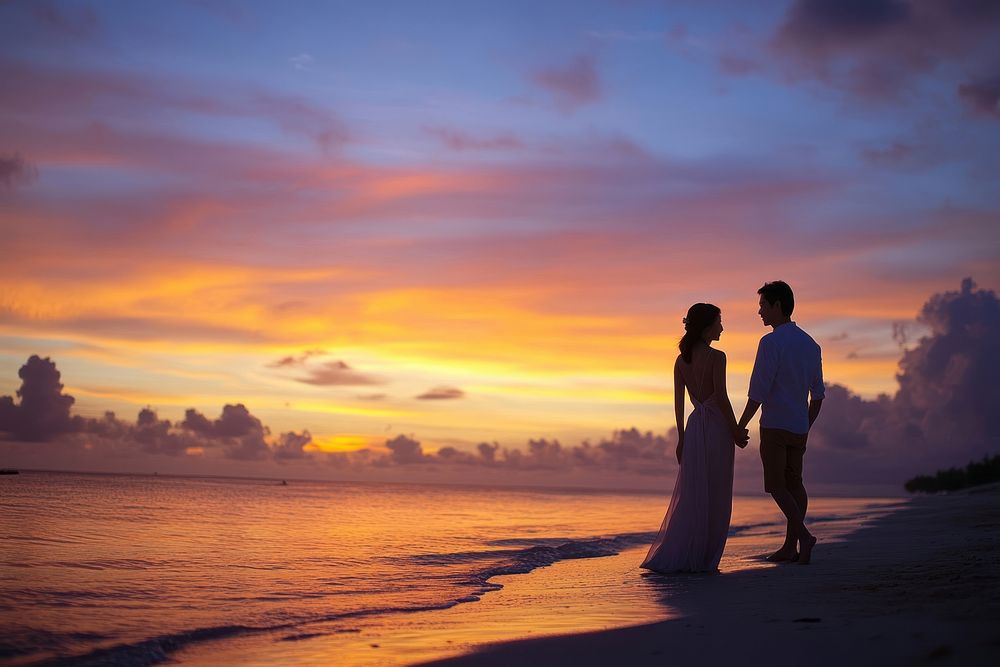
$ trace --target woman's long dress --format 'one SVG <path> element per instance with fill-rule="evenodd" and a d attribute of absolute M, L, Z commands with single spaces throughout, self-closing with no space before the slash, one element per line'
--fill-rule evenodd
<path fill-rule="evenodd" d="M 659 572 L 716 572 L 727 540 L 732 508 L 734 442 L 727 423 L 713 395 L 700 405 L 692 398 L 695 408 L 687 423 L 680 467 L 668 509 L 658 534 L 641 567 Z"/>

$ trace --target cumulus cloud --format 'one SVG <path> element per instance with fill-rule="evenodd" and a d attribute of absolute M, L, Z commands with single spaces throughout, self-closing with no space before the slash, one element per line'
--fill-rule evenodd
<path fill-rule="evenodd" d="M 355 371 L 344 361 L 339 360 L 325 363 L 317 368 L 310 369 L 308 376 L 295 379 L 300 382 L 320 386 L 355 386 L 384 384 L 381 380 Z"/>
<path fill-rule="evenodd" d="M 277 442 L 273 447 L 274 459 L 279 462 L 294 460 L 310 459 L 313 457 L 303 449 L 313 441 L 311 435 L 308 430 L 301 433 L 289 432 L 281 434 Z"/>
<path fill-rule="evenodd" d="M 632 428 L 617 431 L 595 444 L 587 442 L 572 446 L 565 446 L 557 440 L 542 438 L 528 440 L 525 448 L 506 448 L 497 443 L 479 443 L 473 452 L 446 445 L 432 453 L 424 452 L 422 443 L 413 436 L 400 435 L 385 442 L 387 453 L 366 449 L 350 452 L 340 452 L 328 455 L 327 461 L 336 467 L 358 470 L 370 467 L 380 468 L 418 464 L 446 466 L 450 465 L 479 466 L 496 470 L 565 472 L 572 470 L 611 471 L 645 475 L 666 475 L 676 470 L 673 452 L 677 433 L 672 429 L 669 433 L 661 435 Z"/>
<path fill-rule="evenodd" d="M 238 460 L 263 460 L 271 457 L 272 451 L 266 439 L 271 431 L 242 404 L 228 404 L 223 407 L 220 417 L 214 420 L 210 420 L 194 409 L 187 409 L 184 421 L 178 426 L 183 430 L 194 433 L 209 441 L 214 445 L 221 445 L 226 457 Z"/>
<path fill-rule="evenodd" d="M 385 443 L 391 454 L 391 459 L 393 463 L 405 464 L 422 463 L 426 462 L 427 458 L 422 451 L 422 446 L 420 442 L 404 435 L 399 435 Z"/>
<path fill-rule="evenodd" d="M 486 443 L 485 442 L 477 444 L 477 451 L 482 460 L 488 463 L 493 463 L 496 459 L 496 454 L 500 447 L 499 443 Z"/>
<path fill-rule="evenodd" d="M 266 430 L 259 419 L 250 414 L 247 408 L 243 404 L 227 405 L 223 407 L 221 416 L 215 420 L 210 420 L 193 408 L 186 411 L 185 420 L 180 424 L 181 428 L 209 438 L 226 438 L 239 437 Z"/>
<path fill-rule="evenodd" d="M 893 98 L 906 91 L 918 77 L 936 71 L 944 61 L 957 64 L 967 71 L 974 71 L 990 61 L 992 46 L 1000 36 L 1000 4 L 975 0 L 797 0 L 789 8 L 770 45 L 784 59 L 792 76 L 814 78 L 871 99 Z"/>
<path fill-rule="evenodd" d="M 811 473 L 821 481 L 886 480 L 966 463 L 1000 451 L 1000 424 L 993 415 L 1000 402 L 1000 388 L 995 381 L 1000 371 L 1000 302 L 992 290 L 977 289 L 972 279 L 965 279 L 959 291 L 936 294 L 927 301 L 917 319 L 931 331 L 902 355 L 897 376 L 899 388 L 895 395 L 866 400 L 839 385 L 829 386 L 822 413 L 810 435 Z"/>
<path fill-rule="evenodd" d="M 531 77 L 533 82 L 551 95 L 557 107 L 564 111 L 571 112 L 583 105 L 597 101 L 601 96 L 601 87 L 594 57 L 588 55 L 577 55 L 568 64 L 540 69 Z"/>
<path fill-rule="evenodd" d="M 71 418 L 70 411 L 75 399 L 71 396 L 62 393 L 64 386 L 60 381 L 62 376 L 51 359 L 32 355 L 18 373 L 22 381 L 21 387 L 16 391 L 21 403 L 15 404 L 11 396 L 0 397 L 0 432 L 6 432 L 14 439 L 32 442 L 46 441 L 60 434 L 72 432 L 79 428 L 79 422 Z"/>
<path fill-rule="evenodd" d="M 417 396 L 416 399 L 427 400 L 440 400 L 459 399 L 465 397 L 465 393 L 462 389 L 444 386 L 440 386 L 431 389 Z"/>
<path fill-rule="evenodd" d="M 10 396 L 0 396 L 0 436 L 9 441 L 40 443 L 64 440 L 99 445 L 121 456 L 137 453 L 177 456 L 193 451 L 217 450 L 226 458 L 240 460 L 268 460 L 285 461 L 310 457 L 303 449 L 313 441 L 308 431 L 282 433 L 273 443 L 269 441 L 270 430 L 242 404 L 226 404 L 217 419 L 210 419 L 192 407 L 188 409 L 183 420 L 176 423 L 160 418 L 151 407 L 141 408 L 134 423 L 120 419 L 110 410 L 98 419 L 70 415 L 75 398 L 63 393 L 60 373 L 51 359 L 32 355 L 19 371 L 23 383 L 18 391 L 19 403 Z"/>
<path fill-rule="evenodd" d="M 37 178 L 37 170 L 34 166 L 27 162 L 23 156 L 16 152 L 10 155 L 0 155 L 0 189 L 12 190 L 18 187 L 30 184 Z"/>
<path fill-rule="evenodd" d="M 173 431 L 171 421 L 159 419 L 156 412 L 147 407 L 139 412 L 135 425 L 131 427 L 129 435 L 131 440 L 139 444 L 145 453 L 176 456 L 186 451 L 188 447 L 195 447 L 201 444 L 195 438 L 185 437 L 185 434 Z"/>

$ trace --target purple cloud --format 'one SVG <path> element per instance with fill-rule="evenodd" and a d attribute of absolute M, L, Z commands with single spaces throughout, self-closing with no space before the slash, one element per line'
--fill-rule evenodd
<path fill-rule="evenodd" d="M 300 434 L 293 432 L 282 433 L 277 442 L 272 449 L 275 460 L 281 462 L 292 460 L 312 459 L 311 455 L 304 451 L 304 447 L 308 445 L 312 442 L 311 434 L 306 429 Z"/>
<path fill-rule="evenodd" d="M 1000 4 L 993 2 L 936 0 L 797 0 L 790 7 L 771 41 L 774 51 L 785 59 L 788 73 L 795 79 L 812 78 L 871 100 L 896 98 L 911 88 L 917 77 L 940 70 L 943 63 L 956 64 L 966 71 L 974 71 L 984 63 L 995 62 L 992 46 L 1000 36 Z"/>
<path fill-rule="evenodd" d="M 558 108 L 567 112 L 571 112 L 583 105 L 597 101 L 601 96 L 601 87 L 594 57 L 588 55 L 576 55 L 567 65 L 544 68 L 532 75 L 532 81 L 552 96 Z"/>
<path fill-rule="evenodd" d="M 15 152 L 11 155 L 0 155 L 0 189 L 12 190 L 16 187 L 29 184 L 37 178 L 37 169 L 32 165 L 26 161 L 20 153 Z"/>
<path fill-rule="evenodd" d="M 259 419 L 253 416 L 243 404 L 227 405 L 223 407 L 221 417 L 215 420 L 210 420 L 193 408 L 186 411 L 185 419 L 179 426 L 184 429 L 209 438 L 228 438 L 241 437 L 253 433 L 267 431 Z"/>
<path fill-rule="evenodd" d="M 386 446 L 391 452 L 391 463 L 404 464 L 423 463 L 427 461 L 427 457 L 422 453 L 422 446 L 420 442 L 404 435 L 400 435 L 386 442 Z"/>
<path fill-rule="evenodd" d="M 61 375 L 50 358 L 32 355 L 18 373 L 22 381 L 21 387 L 16 391 L 21 403 L 15 404 L 11 396 L 0 397 L 0 432 L 6 432 L 14 439 L 32 442 L 46 441 L 60 434 L 72 432 L 80 426 L 70 415 L 70 409 L 75 401 L 73 397 L 62 393 Z"/>
<path fill-rule="evenodd" d="M 964 464 L 1000 450 L 1000 428 L 994 418 L 995 406 L 1000 405 L 1000 389 L 995 380 L 1000 371 L 1000 302 L 992 290 L 978 290 L 970 279 L 965 279 L 959 291 L 936 294 L 927 301 L 917 319 L 932 331 L 904 354 L 899 366 L 897 394 L 870 401 L 856 396 L 844 386 L 829 386 L 822 413 L 810 435 L 813 475 L 820 481 L 843 481 L 851 479 L 874 481 L 932 471 L 938 468 Z"/>
<path fill-rule="evenodd" d="M 958 85 L 957 92 L 959 96 L 971 110 L 979 114 L 996 119 L 1000 119 L 1000 78 L 980 82 Z"/>

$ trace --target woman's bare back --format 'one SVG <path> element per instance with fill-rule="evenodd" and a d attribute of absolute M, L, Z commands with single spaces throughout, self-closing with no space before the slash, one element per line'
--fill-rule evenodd
<path fill-rule="evenodd" d="M 692 351 L 692 361 L 689 365 L 680 355 L 677 359 L 677 365 L 689 396 L 700 404 L 705 402 L 713 397 L 715 393 L 714 375 L 712 371 L 718 352 L 707 346 L 700 346 Z"/>

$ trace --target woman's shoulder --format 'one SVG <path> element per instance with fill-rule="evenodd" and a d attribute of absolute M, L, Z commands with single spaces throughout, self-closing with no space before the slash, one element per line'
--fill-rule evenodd
<path fill-rule="evenodd" d="M 720 349 L 714 348 L 710 348 L 711 358 L 714 360 L 725 361 L 727 357 L 724 351 Z"/>

